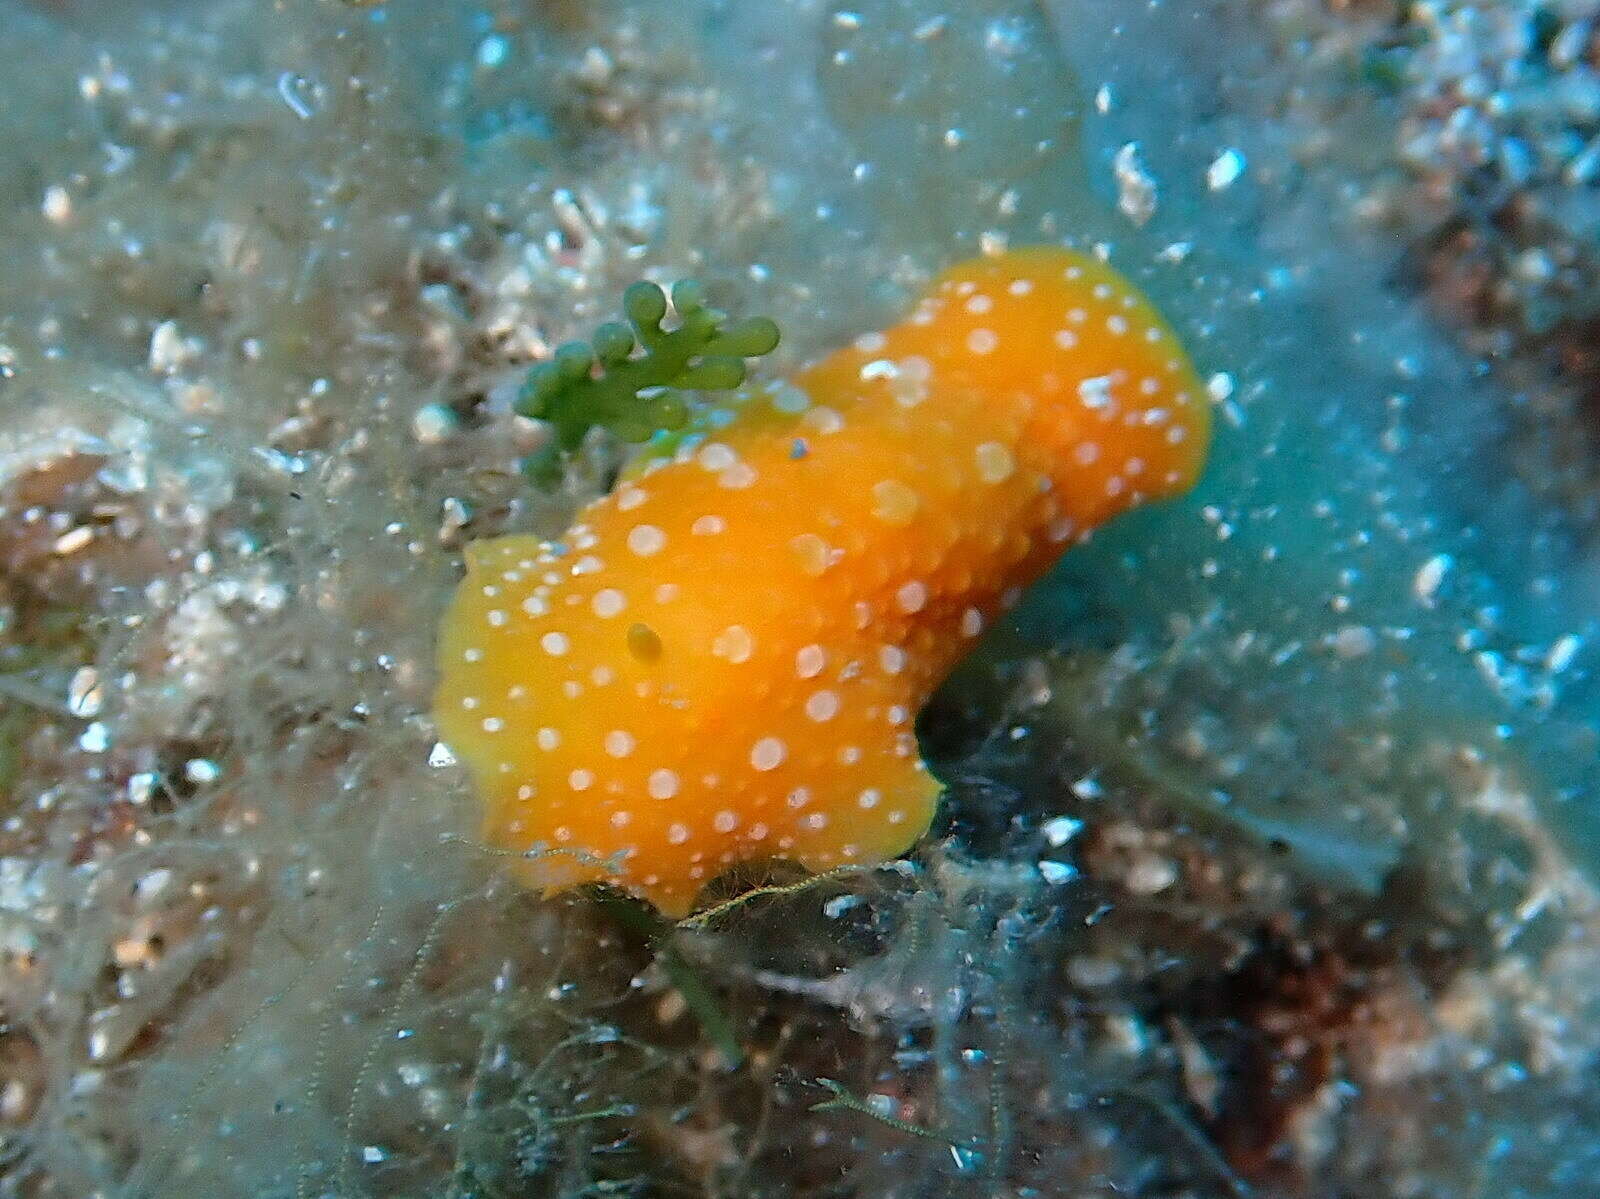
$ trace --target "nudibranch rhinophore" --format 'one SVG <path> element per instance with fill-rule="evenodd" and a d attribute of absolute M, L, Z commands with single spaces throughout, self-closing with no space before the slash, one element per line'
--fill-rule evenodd
<path fill-rule="evenodd" d="M 884 861 L 907 850 L 929 827 L 940 787 L 921 762 L 912 726 L 921 705 L 989 623 L 1070 545 L 1125 509 L 1190 488 L 1202 468 L 1210 432 L 1207 394 L 1172 330 L 1133 285 L 1096 258 L 1058 248 L 1027 248 L 965 262 L 943 273 L 900 325 L 864 336 L 783 383 L 750 390 L 725 426 L 640 469 L 586 508 L 560 544 L 512 534 L 469 545 L 466 575 L 442 623 L 436 723 L 474 779 L 488 842 L 526 855 L 527 881 L 551 891 L 600 878 L 652 902 L 669 917 L 687 914 L 704 884 L 735 862 L 783 857 L 812 870 Z"/>

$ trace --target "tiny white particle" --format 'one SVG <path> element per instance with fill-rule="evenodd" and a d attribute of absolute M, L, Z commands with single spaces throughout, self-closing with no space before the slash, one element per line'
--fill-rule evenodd
<path fill-rule="evenodd" d="M 998 335 L 992 330 L 985 328 L 977 328 L 970 332 L 966 341 L 967 349 L 971 352 L 978 355 L 986 355 L 991 353 L 998 347 L 999 341 Z"/>
<path fill-rule="evenodd" d="M 1055 345 L 1062 350 L 1070 350 L 1077 345 L 1078 337 L 1069 329 L 1060 329 L 1054 333 L 1053 338 Z"/>
<path fill-rule="evenodd" d="M 879 662 L 882 669 L 889 674 L 898 674 L 905 666 L 907 657 L 904 651 L 897 646 L 885 645 L 879 650 Z"/>
<path fill-rule="evenodd" d="M 496 717 L 487 717 L 482 722 L 483 731 L 493 733 L 501 731 L 504 727 L 504 723 L 503 719 Z"/>
<path fill-rule="evenodd" d="M 594 783 L 594 776 L 592 772 L 586 769 L 580 768 L 572 771 L 569 775 L 569 784 L 572 790 L 581 792 L 588 789 Z"/>
<path fill-rule="evenodd" d="M 552 656 L 561 656 L 567 653 L 570 646 L 569 640 L 562 632 L 552 631 L 544 634 L 541 639 L 541 647 Z"/>
<path fill-rule="evenodd" d="M 45 188 L 41 210 L 46 219 L 57 225 L 63 224 L 72 217 L 72 203 L 70 193 L 61 185 L 55 184 Z"/>
<path fill-rule="evenodd" d="M 1081 466 L 1090 466 L 1100 458 L 1100 447 L 1097 442 L 1087 441 L 1078 444 L 1072 451 L 1074 460 Z"/>
<path fill-rule="evenodd" d="M 1113 334 L 1120 336 L 1126 333 L 1128 329 L 1128 323 L 1125 317 L 1118 315 L 1113 315 L 1107 319 L 1106 324 L 1107 329 Z"/>
<path fill-rule="evenodd" d="M 678 585 L 670 582 L 665 582 L 658 585 L 654 593 L 654 599 L 659 604 L 664 604 L 670 602 L 678 596 L 680 589 Z"/>
<path fill-rule="evenodd" d="M 1225 190 L 1238 180 L 1244 172 L 1246 165 L 1245 157 L 1238 150 L 1230 148 L 1218 155 L 1207 168 L 1206 177 L 1208 188 L 1213 191 Z"/>
<path fill-rule="evenodd" d="M 636 744 L 635 738 L 625 730 L 615 729 L 608 732 L 604 739 L 604 747 L 607 754 L 618 759 L 625 758 L 631 754 Z"/>
<path fill-rule="evenodd" d="M 647 791 L 651 797 L 660 800 L 670 799 L 677 793 L 679 786 L 679 777 L 673 770 L 660 768 L 651 772 L 647 781 Z"/>
<path fill-rule="evenodd" d="M 471 711 L 476 709 L 480 705 L 480 700 L 475 696 L 464 696 L 461 701 L 461 707 L 465 710 Z"/>
<path fill-rule="evenodd" d="M 868 332 L 857 337 L 853 343 L 856 350 L 865 353 L 879 353 L 887 344 L 887 337 L 882 332 Z"/>
<path fill-rule="evenodd" d="M 618 509 L 622 511 L 630 511 L 642 505 L 648 497 L 647 492 L 635 486 L 625 484 L 617 490 L 616 499 Z"/>
<path fill-rule="evenodd" d="M 612 827 L 620 829 L 626 827 L 631 818 L 631 814 L 625 810 L 619 810 L 611 814 L 609 821 Z"/>
<path fill-rule="evenodd" d="M 984 622 L 981 612 L 976 607 L 969 607 L 963 614 L 961 621 L 960 628 L 963 635 L 969 637 L 975 637 L 982 631 Z"/>
<path fill-rule="evenodd" d="M 720 474 L 719 485 L 728 489 L 738 490 L 748 488 L 758 480 L 760 474 L 752 467 L 741 461 Z"/>
<path fill-rule="evenodd" d="M 550 751 L 558 747 L 562 741 L 559 732 L 551 727 L 541 727 L 536 734 L 536 743 L 541 750 Z"/>
<path fill-rule="evenodd" d="M 1036 864 L 1042 879 L 1050 885 L 1061 885 L 1070 881 L 1077 876 L 1078 872 L 1077 868 L 1071 864 L 1048 859 L 1042 859 Z"/>
<path fill-rule="evenodd" d="M 867 788 L 860 792 L 857 799 L 858 805 L 864 810 L 871 810 L 880 802 L 881 792 L 874 788 Z"/>
<path fill-rule="evenodd" d="M 621 591 L 613 588 L 608 588 L 597 592 L 593 598 L 591 606 L 596 616 L 603 618 L 614 617 L 626 607 L 626 599 Z"/>
<path fill-rule="evenodd" d="M 914 580 L 903 585 L 896 591 L 896 602 L 902 612 L 909 614 L 918 612 L 925 606 L 928 596 L 926 585 L 920 581 Z"/>
<path fill-rule="evenodd" d="M 708 514 L 697 518 L 691 527 L 691 533 L 701 536 L 715 535 L 724 532 L 726 528 L 726 521 L 720 516 Z"/>
<path fill-rule="evenodd" d="M 821 646 L 813 643 L 803 647 L 796 653 L 796 673 L 800 678 L 807 679 L 817 676 L 825 667 L 827 655 Z"/>
<path fill-rule="evenodd" d="M 888 824 L 895 825 L 901 823 L 905 820 L 905 814 L 903 810 L 895 809 L 888 812 L 886 817 Z"/>
<path fill-rule="evenodd" d="M 890 725 L 895 726 L 905 723 L 908 718 L 908 711 L 904 706 L 898 705 L 892 705 L 889 709 L 887 715 L 887 721 Z"/>
<path fill-rule="evenodd" d="M 484 650 L 477 648 L 469 648 L 463 652 L 463 660 L 469 663 L 476 663 L 482 660 L 484 656 Z"/>
<path fill-rule="evenodd" d="M 825 812 L 813 812 L 804 818 L 804 824 L 809 828 L 813 830 L 820 830 L 825 828 L 828 823 L 828 818 Z"/>
<path fill-rule="evenodd" d="M 715 831 L 722 833 L 730 832 L 737 826 L 738 820 L 737 815 L 731 810 L 725 809 L 717 812 L 713 818 L 713 827 Z"/>
<path fill-rule="evenodd" d="M 747 831 L 746 835 L 749 840 L 754 841 L 760 841 L 766 838 L 769 832 L 768 826 L 764 823 L 758 822 L 750 827 Z"/>
<path fill-rule="evenodd" d="M 533 617 L 541 617 L 548 614 L 548 605 L 542 598 L 536 595 L 530 595 L 523 600 L 520 605 L 521 610 L 526 614 Z"/>
<path fill-rule="evenodd" d="M 686 842 L 689 836 L 689 830 L 687 826 L 681 823 L 674 823 L 667 829 L 667 840 L 669 844 L 680 845 Z"/>
<path fill-rule="evenodd" d="M 790 792 L 786 798 L 787 807 L 797 810 L 803 808 L 809 802 L 811 797 L 808 788 L 799 787 Z"/>
<path fill-rule="evenodd" d="M 1451 555 L 1441 553 L 1427 560 L 1413 577 L 1411 589 L 1414 598 L 1424 606 L 1432 607 L 1437 593 L 1454 561 Z"/>
<path fill-rule="evenodd" d="M 635 554 L 642 557 L 652 556 L 660 551 L 666 543 L 666 536 L 658 527 L 647 524 L 633 526 L 627 537 L 628 548 Z"/>
<path fill-rule="evenodd" d="M 1033 280 L 1023 278 L 1012 280 L 1007 289 L 1012 296 L 1025 296 L 1033 290 Z"/>
<path fill-rule="evenodd" d="M 490 625 L 494 627 L 501 627 L 507 623 L 508 617 L 504 611 L 496 609 L 490 610 L 487 614 L 487 620 Z"/>
<path fill-rule="evenodd" d="M 786 745 L 779 738 L 769 736 L 758 740 L 751 749 L 750 758 L 751 765 L 757 770 L 765 772 L 774 769 L 784 761 L 787 753 Z"/>
<path fill-rule="evenodd" d="M 984 315 L 993 309 L 993 301 L 991 297 L 981 292 L 968 298 L 965 305 L 966 311 L 975 315 Z"/>

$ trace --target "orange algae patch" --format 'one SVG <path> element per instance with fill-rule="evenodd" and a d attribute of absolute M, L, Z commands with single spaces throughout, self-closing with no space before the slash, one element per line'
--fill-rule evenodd
<path fill-rule="evenodd" d="M 728 426 L 668 461 L 651 464 L 587 508 L 559 546 L 517 534 L 468 546 L 467 574 L 442 623 L 436 717 L 443 736 L 469 768 L 483 805 L 485 839 L 515 852 L 544 847 L 523 866 L 529 883 L 552 891 L 603 878 L 677 917 L 689 912 L 702 885 L 738 861 L 782 857 L 814 870 L 883 861 L 905 851 L 928 829 L 940 788 L 919 759 L 912 723 L 926 698 L 992 620 L 1070 544 L 1125 509 L 1190 488 L 1203 465 L 1210 425 L 1203 386 L 1167 324 L 1127 281 L 1091 256 L 1041 247 L 970 261 L 943 274 L 902 324 L 864 337 L 784 383 L 752 392 Z"/>

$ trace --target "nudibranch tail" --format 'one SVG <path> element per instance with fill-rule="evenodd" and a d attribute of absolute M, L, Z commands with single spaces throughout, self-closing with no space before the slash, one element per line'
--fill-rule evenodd
<path fill-rule="evenodd" d="M 511 535 L 469 547 L 468 573 L 442 623 L 436 716 L 443 736 L 467 765 L 484 806 L 484 836 L 500 847 L 565 851 L 529 860 L 528 881 L 551 890 L 602 878 L 680 917 L 709 880 L 739 861 L 778 857 L 815 869 L 880 862 L 907 850 L 930 825 L 940 788 L 920 760 L 912 727 L 922 703 L 990 622 L 1067 547 L 1122 510 L 1191 487 L 1204 463 L 1209 427 L 1204 389 L 1171 329 L 1128 282 L 1092 256 L 1042 247 L 977 259 L 945 272 L 900 325 L 864 336 L 785 383 L 751 392 L 727 426 L 670 459 L 656 461 L 589 506 L 559 546 Z"/>

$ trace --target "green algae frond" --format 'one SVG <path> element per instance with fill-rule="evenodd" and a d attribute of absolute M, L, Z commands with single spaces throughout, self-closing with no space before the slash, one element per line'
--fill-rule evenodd
<path fill-rule="evenodd" d="M 673 285 L 670 302 L 679 322 L 670 331 L 661 325 L 668 312 L 667 292 L 647 280 L 631 285 L 624 294 L 623 308 L 632 327 L 615 321 L 600 325 L 589 343 L 575 341 L 562 345 L 551 360 L 532 368 L 523 387 L 517 408 L 522 414 L 548 421 L 555 433 L 546 451 L 531 458 L 526 468 L 537 481 L 550 481 L 563 457 L 575 451 L 591 428 L 603 427 L 624 443 L 643 443 L 659 432 L 682 430 L 689 420 L 690 408 L 681 392 L 727 390 L 739 387 L 746 379 L 746 359 L 769 354 L 777 345 L 781 334 L 773 320 L 757 316 L 729 325 L 727 314 L 706 304 L 701 286 L 691 279 Z"/>

